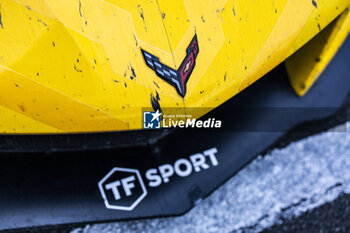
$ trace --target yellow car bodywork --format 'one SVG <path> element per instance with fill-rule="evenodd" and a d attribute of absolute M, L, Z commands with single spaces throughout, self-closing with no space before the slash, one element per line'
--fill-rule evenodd
<path fill-rule="evenodd" d="M 0 132 L 8 134 L 19 133 L 66 133 L 116 131 L 142 128 L 142 111 L 159 105 L 164 113 L 190 114 L 194 117 L 199 117 L 237 94 L 289 57 L 286 64 L 293 88 L 300 95 L 305 94 L 326 66 L 349 33 L 350 27 L 349 0 L 130 0 L 0 0 Z M 177 70 L 186 56 L 186 50 L 195 34 L 197 35 L 200 52 L 196 60 L 196 65 L 187 83 L 187 92 L 184 97 L 180 96 L 174 87 L 159 77 L 146 64 L 141 49 L 151 53 L 159 58 L 162 63 Z M 312 39 L 309 46 L 301 47 Z"/>

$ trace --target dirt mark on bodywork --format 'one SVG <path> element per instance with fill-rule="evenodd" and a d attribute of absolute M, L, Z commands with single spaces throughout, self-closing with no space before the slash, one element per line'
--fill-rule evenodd
<path fill-rule="evenodd" d="M 0 26 L 3 30 L 4 29 L 2 21 L 1 7 L 1 4 L 0 7 Z"/>
<path fill-rule="evenodd" d="M 161 110 L 161 108 L 159 103 L 160 99 L 158 92 L 156 90 L 156 96 L 154 96 L 151 92 L 151 103 L 154 110 L 155 111 L 159 110 L 160 112 Z"/>

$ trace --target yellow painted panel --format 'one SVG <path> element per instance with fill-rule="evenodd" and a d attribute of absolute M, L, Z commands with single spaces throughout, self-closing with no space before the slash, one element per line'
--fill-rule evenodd
<path fill-rule="evenodd" d="M 323 0 L 317 0 L 317 8 L 314 10 L 306 24 L 303 27 L 298 37 L 294 43 L 287 56 L 288 57 L 295 52 L 305 44 L 316 35 L 345 10 L 349 6 L 350 2 L 349 0 L 335 0 L 331 1 Z"/>
<path fill-rule="evenodd" d="M 335 0 L 331 2 L 324 0 L 307 1 L 297 0 L 256 0 L 252 1 L 230 0 L 142 0 L 0 0 L 0 64 L 3 70 L 0 80 L 4 85 L 0 87 L 4 93 L 18 93 L 10 98 L 0 97 L 0 105 L 38 121 L 38 127 L 42 123 L 64 131 L 72 132 L 85 131 L 104 131 L 142 128 L 142 109 L 162 108 L 162 112 L 191 113 L 196 117 L 201 116 L 211 108 L 215 108 L 247 87 L 284 60 L 317 34 L 346 8 L 350 5 L 350 0 Z M 194 35 L 198 36 L 199 52 L 193 72 L 187 83 L 187 94 L 183 99 L 173 86 L 166 82 L 148 67 L 141 52 L 141 48 L 159 58 L 160 62 L 176 70 L 185 58 L 187 49 Z M 53 104 L 58 99 L 64 110 L 57 116 Z M 25 91 L 15 88 L 14 81 L 24 83 Z M 40 104 L 29 104 L 34 97 L 41 100 Z M 92 119 L 88 114 L 98 111 L 99 117 Z M 76 124 L 64 123 L 74 116 Z M 43 126 L 39 131 L 57 132 Z M 209 107 L 202 111 L 191 111 L 198 107 Z M 25 113 L 18 106 L 25 102 Z"/>
<path fill-rule="evenodd" d="M 175 108 L 183 105 L 181 98 L 176 95 L 176 91 L 166 83 L 161 80 L 144 79 L 129 62 L 126 69 L 129 72 L 122 75 L 115 74 L 111 69 L 111 64 L 103 45 L 67 27 L 59 22 L 44 15 L 39 14 L 30 7 L 31 11 L 25 6 L 16 4 L 5 9 L 14 9 L 18 12 L 22 11 L 28 16 L 24 18 L 24 22 L 29 22 L 24 28 L 34 28 L 44 26 L 43 33 L 37 38 L 26 37 L 27 42 L 21 51 L 26 51 L 26 54 L 21 53 L 17 54 L 17 58 L 13 59 L 13 64 L 1 63 L 20 73 L 29 77 L 43 85 L 59 91 L 77 100 L 104 111 L 123 121 L 127 121 L 131 128 L 139 128 L 142 121 L 141 108 L 152 108 L 151 101 L 151 93 L 155 98 L 158 94 L 161 102 L 166 102 L 168 107 Z M 8 37 L 16 38 L 7 43 L 8 47 L 15 47 L 17 43 L 21 42 L 27 30 L 16 30 L 15 36 L 12 36 L 12 32 L 5 31 L 8 27 L 4 30 Z M 176 101 L 162 94 L 164 91 L 168 90 L 175 93 Z M 8 50 L 3 50 L 2 54 L 16 54 Z M 143 72 L 154 76 L 154 72 L 150 70 Z M 40 17 L 40 21 L 28 19 L 30 18 Z M 148 85 L 156 89 L 155 90 L 144 88 Z M 105 130 L 115 130 L 112 123 L 110 128 Z M 177 110 L 183 113 L 183 106 Z M 140 57 L 142 65 L 144 64 L 143 58 Z M 137 74 L 133 78 L 133 72 Z M 140 81 L 143 85 L 137 85 Z"/>
<path fill-rule="evenodd" d="M 59 1 L 53 0 L 38 0 L 34 2 L 27 3 L 30 9 L 38 11 L 43 14 L 52 13 L 48 16 L 52 18 L 56 18 L 67 27 L 84 35 L 85 36 L 103 44 L 110 62 L 112 70 L 119 75 L 130 74 L 129 69 L 130 63 L 138 74 L 138 63 L 143 62 L 143 58 L 140 52 L 139 45 L 144 45 L 142 47 L 156 49 L 167 63 L 174 64 L 171 52 L 164 27 L 161 21 L 161 15 L 157 5 L 152 1 L 144 2 L 138 5 L 136 1 L 118 1 L 120 4 L 115 1 L 108 2 L 101 0 L 63 0 Z M 40 12 L 42 5 L 48 5 L 49 11 Z M 144 19 L 147 15 L 148 26 L 146 28 L 141 16 L 142 15 Z M 131 9 L 127 12 L 124 8 Z M 17 0 L 20 1 L 28 1 L 26 0 Z M 137 60 L 135 62 L 135 55 Z"/>
<path fill-rule="evenodd" d="M 14 111 L 20 112 L 22 114 L 41 122 L 59 129 L 66 132 L 83 132 L 117 130 L 127 130 L 129 125 L 105 113 L 98 109 L 93 108 L 87 105 L 70 98 L 56 91 L 46 87 L 34 81 L 4 67 L 0 66 L 0 101 L 1 105 Z"/>
<path fill-rule="evenodd" d="M 127 13 L 131 15 L 132 21 L 138 38 L 143 41 L 154 46 L 171 53 L 167 36 L 162 20 L 162 16 L 158 5 L 156 0 L 142 0 L 144 1 L 134 0 L 121 1 L 119 0 L 105 0 L 108 2 L 116 6 L 121 9 L 125 10 Z M 172 4 L 172 1 L 168 1 L 168 4 Z"/>
<path fill-rule="evenodd" d="M 299 96 L 303 96 L 311 87 L 326 67 L 349 34 L 350 30 L 350 11 L 347 9 L 339 18 L 325 29 L 312 40 L 288 59 L 286 61 L 286 67 L 293 88 Z"/>
<path fill-rule="evenodd" d="M 288 52 L 290 48 L 294 43 L 300 33 L 302 26 L 307 22 L 315 8 L 314 4 L 304 4 L 305 0 L 296 0 L 294 1 L 289 1 L 284 10 L 280 18 L 269 37 L 264 46 L 260 52 L 253 65 L 250 69 L 246 77 L 244 77 L 240 85 L 240 90 L 244 89 L 253 83 L 273 68 L 283 61 L 283 58 L 286 57 Z M 297 15 L 299 17 L 294 17 Z"/>
<path fill-rule="evenodd" d="M 283 1 L 268 2 L 264 0 L 259 0 L 249 4 L 244 1 L 229 1 L 223 6 L 221 10 L 215 11 L 215 17 L 219 26 L 212 25 L 211 37 L 205 37 L 206 34 L 199 36 L 200 55 L 202 56 L 198 58 L 197 69 L 203 72 L 198 74 L 197 78 L 195 72 L 190 79 L 197 79 L 199 83 L 189 82 L 188 86 L 189 90 L 194 89 L 191 94 L 185 97 L 186 101 L 186 106 L 199 106 L 212 108 L 219 105 L 239 92 L 239 86 L 242 80 L 245 76 L 259 54 L 274 28 L 287 4 L 287 0 Z M 218 43 L 213 43 L 213 38 L 223 37 L 223 43 L 221 49 L 210 55 L 202 55 L 201 53 L 207 53 L 206 48 L 210 48 L 214 50 L 218 47 Z M 207 33 L 208 27 L 201 19 L 201 14 L 197 14 L 198 26 L 196 26 L 198 33 L 204 31 Z M 202 45 L 202 37 L 207 44 Z M 220 28 L 221 34 L 214 30 Z M 192 11 L 198 7 L 194 6 Z M 194 110 L 193 114 L 197 114 Z"/>
<path fill-rule="evenodd" d="M 2 106 L 0 106 L 0 133 L 3 134 L 14 134 L 12 133 L 19 134 L 26 134 L 35 132 L 36 133 L 45 133 L 49 132 L 54 133 L 62 133 L 62 131 L 58 129 L 43 123 L 31 118 L 19 113 L 20 112 L 13 111 L 9 109 Z"/>
<path fill-rule="evenodd" d="M 186 54 L 186 49 L 192 39 L 194 35 L 194 29 L 192 23 L 188 14 L 187 5 L 186 1 L 182 0 L 171 0 L 173 1 L 165 0 L 157 0 L 159 6 L 159 10 L 162 17 L 162 21 L 164 25 L 167 35 L 167 39 L 169 42 L 170 48 L 172 52 L 176 51 L 179 46 L 181 53 L 182 57 L 179 62 L 179 57 L 176 56 L 176 60 L 174 68 L 176 69 L 180 66 L 182 61 Z M 191 36 L 190 38 L 186 37 L 186 34 Z"/>
<path fill-rule="evenodd" d="M 31 14 L 27 7 L 20 7 L 16 2 L 8 0 L 4 0 L 0 2 L 1 23 L 0 38 L 0 61 L 2 65 L 8 66 L 15 62 L 19 58 L 25 55 L 27 51 L 41 36 L 47 32 L 47 28 L 41 18 L 41 14 Z M 31 27 L 31 23 L 35 22 L 37 26 L 35 27 Z"/>
<path fill-rule="evenodd" d="M 189 1 L 185 1 L 186 8 L 189 12 L 189 17 L 192 24 L 189 33 L 186 33 L 184 38 L 174 51 L 175 60 L 178 68 L 180 66 L 186 54 L 186 50 L 195 33 L 197 34 L 199 49 L 199 54 L 196 61 L 196 66 L 187 84 L 187 94 L 185 98 L 186 106 L 192 107 L 187 98 L 192 95 L 193 89 L 196 87 L 218 52 L 219 52 L 225 41 L 225 37 L 221 25 L 220 12 L 224 9 L 225 0 L 217 1 L 206 0 L 200 1 Z"/>

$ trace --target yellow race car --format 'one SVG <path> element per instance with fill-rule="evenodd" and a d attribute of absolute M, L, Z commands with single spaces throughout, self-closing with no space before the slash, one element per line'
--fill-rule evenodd
<path fill-rule="evenodd" d="M 338 112 L 342 123 L 349 120 L 346 109 L 340 107 L 350 91 L 350 40 L 346 39 L 350 30 L 350 0 L 59 0 L 0 0 L 0 231 L 19 229 L 34 232 L 33 228 L 54 225 L 121 220 L 180 215 L 191 209 L 203 199 L 293 128 L 302 123 L 319 120 Z M 303 126 L 302 131 L 308 135 L 315 132 Z M 60 152 L 77 151 L 74 155 Z M 296 137 L 288 137 L 288 142 L 293 141 Z"/>
<path fill-rule="evenodd" d="M 276 0 L 272 1 L 260 0 L 253 1 L 231 0 L 80 0 L 0 0 L 0 132 L 4 134 L 53 134 L 134 130 L 143 128 L 142 119 L 144 109 L 161 110 L 163 114 L 185 114 L 197 119 L 245 89 L 279 64 L 285 60 L 291 84 L 298 95 L 303 96 L 316 80 L 348 35 L 350 28 L 349 0 Z"/>

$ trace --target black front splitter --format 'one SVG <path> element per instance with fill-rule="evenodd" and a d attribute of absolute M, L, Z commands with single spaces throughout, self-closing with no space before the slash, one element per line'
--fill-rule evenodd
<path fill-rule="evenodd" d="M 304 122 L 317 120 L 328 117 L 335 113 L 343 110 L 342 104 L 350 89 L 350 81 L 348 61 L 350 60 L 350 40 L 346 41 L 341 50 L 309 93 L 303 98 L 297 97 L 290 87 L 283 67 L 279 67 L 251 87 L 208 115 L 224 121 L 228 130 L 216 131 L 198 131 L 178 130 L 154 143 L 121 148 L 91 151 L 87 150 L 70 153 L 41 153 L 1 154 L 0 159 L 0 230 L 24 229 L 65 224 L 78 224 L 180 215 L 192 208 L 263 151 L 275 142 L 289 130 Z M 236 111 L 243 107 L 251 107 L 259 110 L 248 116 L 245 111 Z M 169 166 L 176 170 L 178 164 L 177 170 L 167 177 L 160 176 L 160 166 L 166 175 Z M 205 165 L 194 166 L 195 158 L 205 158 Z M 234 106 L 235 112 L 229 111 Z M 115 194 L 120 194 L 119 200 Z M 191 168 L 187 167 L 189 161 Z"/>

